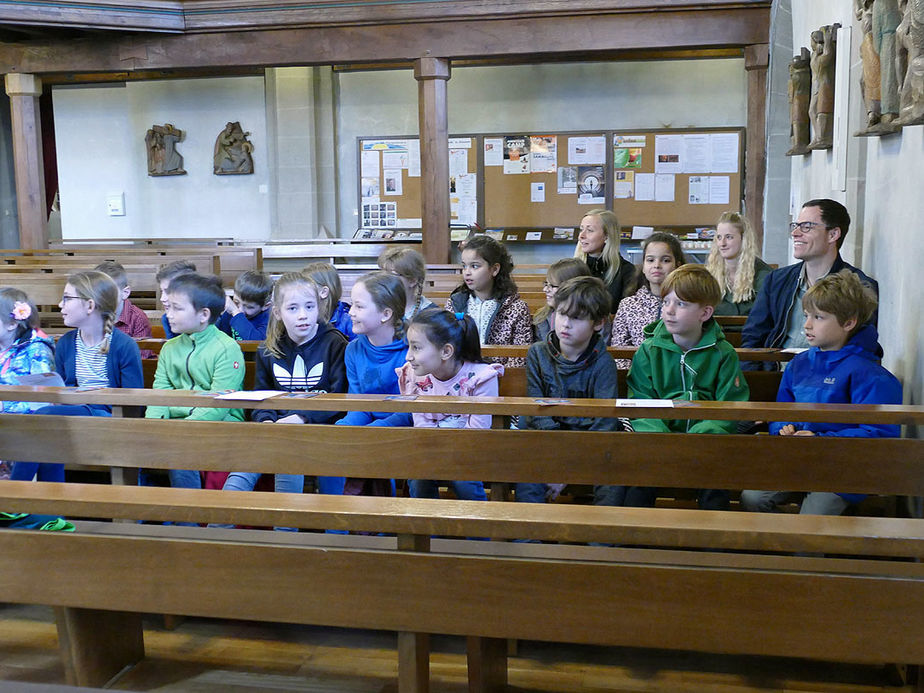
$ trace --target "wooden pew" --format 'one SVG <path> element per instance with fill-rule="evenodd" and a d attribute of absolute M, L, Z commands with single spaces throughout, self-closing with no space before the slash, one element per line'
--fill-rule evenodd
<path fill-rule="evenodd" d="M 6 600 L 58 606 L 69 671 L 91 686 L 143 655 L 139 611 L 399 630 L 399 690 L 426 690 L 426 641 L 423 632 L 469 635 L 471 690 L 490 690 L 505 680 L 505 637 L 870 662 L 924 662 L 924 570 L 919 563 L 870 558 L 924 558 L 922 521 L 873 518 L 823 518 L 666 510 L 492 504 L 426 500 L 241 494 L 149 488 L 7 483 L 0 486 L 0 502 L 10 510 L 130 519 L 199 521 L 395 532 L 399 538 L 342 537 L 334 546 L 323 535 L 301 534 L 289 545 L 242 534 L 240 543 L 218 530 L 152 536 L 134 524 L 69 535 L 0 532 L 5 559 L 0 580 Z M 184 467 L 192 456 L 200 469 L 455 478 L 499 478 L 609 483 L 762 486 L 924 494 L 921 441 L 698 436 L 694 447 L 685 435 L 512 431 L 456 431 L 67 418 L 0 416 L 0 456 L 27 450 L 35 461 L 69 461 L 80 455 L 108 466 Z M 771 418 L 922 423 L 922 407 L 729 403 L 695 403 L 669 410 L 672 418 Z M 564 405 L 543 408 L 529 400 L 420 397 L 412 402 L 364 396 L 325 395 L 292 403 L 293 408 L 359 407 L 385 410 L 563 414 Z M 178 392 L 104 391 L 81 393 L 45 388 L 4 388 L 3 398 L 197 405 L 217 403 L 210 398 Z M 623 544 L 617 549 L 428 540 L 433 535 Z M 588 400 L 568 407 L 568 412 L 613 413 L 613 403 Z M 843 624 L 843 605 L 874 616 Z M 821 551 L 846 558 L 811 558 L 777 553 Z M 51 560 L 57 568 L 56 581 L 38 580 Z M 659 408 L 632 410 L 636 416 L 659 415 Z M 799 615 L 797 630 L 779 613 Z M 637 465 L 655 453 L 659 465 Z M 310 584 L 312 599 L 295 599 Z M 471 455 L 471 449 L 492 449 L 492 455 Z M 41 435 L 53 425 L 56 436 Z"/>

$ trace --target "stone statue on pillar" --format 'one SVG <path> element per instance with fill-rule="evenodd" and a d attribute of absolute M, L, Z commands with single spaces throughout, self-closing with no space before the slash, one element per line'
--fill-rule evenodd
<path fill-rule="evenodd" d="M 903 18 L 896 31 L 897 55 L 898 64 L 896 68 L 900 79 L 904 75 L 901 85 L 898 124 L 904 126 L 924 124 L 924 0 L 900 0 L 899 7 L 903 14 Z"/>
<path fill-rule="evenodd" d="M 812 93 L 809 112 L 814 137 L 808 146 L 811 150 L 830 149 L 833 145 L 833 129 L 836 51 L 836 34 L 841 24 L 824 25 L 811 34 L 811 53 Z"/>
<path fill-rule="evenodd" d="M 216 139 L 213 160 L 213 172 L 217 175 L 237 175 L 252 174 L 254 170 L 252 155 L 253 145 L 247 138 L 251 133 L 243 131 L 238 121 L 227 123 Z"/>
<path fill-rule="evenodd" d="M 183 168 L 183 157 L 176 149 L 176 144 L 184 139 L 184 132 L 168 123 L 162 126 L 155 125 L 146 132 L 145 141 L 147 153 L 148 176 L 183 175 L 187 173 Z"/>
<path fill-rule="evenodd" d="M 865 127 L 853 134 L 858 137 L 876 134 L 874 128 L 879 124 L 881 116 L 881 69 L 879 55 L 875 48 L 872 33 L 872 12 L 873 0 L 855 0 L 855 15 L 860 24 L 863 35 L 859 50 L 862 63 L 862 73 L 860 81 L 861 91 L 865 107 Z"/>
<path fill-rule="evenodd" d="M 900 83 L 897 69 L 896 30 L 903 19 L 898 7 L 898 0 L 874 0 L 872 8 L 872 35 L 874 47 L 880 58 L 880 80 L 881 114 L 880 122 L 873 130 L 873 134 L 886 135 L 899 131 L 900 125 L 896 122 L 899 114 L 899 95 Z"/>
<path fill-rule="evenodd" d="M 808 50 L 803 47 L 800 54 L 794 57 L 790 64 L 790 74 L 788 90 L 790 109 L 791 127 L 790 131 L 791 139 L 791 149 L 785 154 L 789 156 L 802 155 L 809 152 L 808 146 L 810 138 L 809 115 L 809 109 L 811 94 L 811 81 L 810 58 Z"/>

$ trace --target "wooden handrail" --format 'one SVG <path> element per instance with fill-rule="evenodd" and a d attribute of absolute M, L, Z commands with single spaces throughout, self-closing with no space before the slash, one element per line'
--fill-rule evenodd
<path fill-rule="evenodd" d="M 606 399 L 578 399 L 558 404 L 545 404 L 531 397 L 478 397 L 418 396 L 411 401 L 390 395 L 327 393 L 308 398 L 281 396 L 259 401 L 215 399 L 215 395 L 183 390 L 108 388 L 81 392 L 79 388 L 56 387 L 0 386 L 0 401 L 24 401 L 69 404 L 106 404 L 114 406 L 161 406 L 260 409 L 287 409 L 297 411 L 371 411 L 415 413 L 438 412 L 457 414 L 655 418 L 686 420 L 745 420 L 796 421 L 912 425 L 924 423 L 924 405 L 871 405 L 781 402 L 749 402 L 675 401 L 672 407 L 642 406 L 635 402 Z"/>

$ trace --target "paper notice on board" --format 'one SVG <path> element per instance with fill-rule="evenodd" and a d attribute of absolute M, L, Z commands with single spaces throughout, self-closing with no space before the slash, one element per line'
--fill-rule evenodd
<path fill-rule="evenodd" d="M 650 173 L 637 173 L 635 180 L 635 199 L 638 201 L 653 201 L 655 198 L 655 175 Z"/>
<path fill-rule="evenodd" d="M 683 150 L 682 159 L 684 168 L 684 172 L 689 173 L 700 174 L 709 173 L 711 169 L 711 142 L 709 134 L 692 134 L 683 136 Z"/>
<path fill-rule="evenodd" d="M 408 169 L 408 152 L 386 152 L 388 151 L 382 153 L 382 165 L 383 169 Z"/>
<path fill-rule="evenodd" d="M 613 142 L 614 140 L 614 147 L 624 147 L 628 148 L 645 147 L 647 138 L 643 135 L 614 135 Z"/>
<path fill-rule="evenodd" d="M 575 165 L 601 164 L 605 163 L 605 151 L 606 141 L 604 136 L 582 136 L 580 137 L 570 137 L 568 141 L 568 164 Z"/>
<path fill-rule="evenodd" d="M 545 202 L 545 182 L 532 182 L 530 187 L 531 193 L 530 202 L 539 203 Z"/>
<path fill-rule="evenodd" d="M 364 202 L 369 201 L 371 202 L 370 198 L 377 198 L 380 194 L 380 182 L 378 176 L 374 177 L 361 177 L 361 196 Z"/>
<path fill-rule="evenodd" d="M 531 173 L 555 173 L 557 166 L 557 136 L 531 136 L 530 151 L 530 169 Z"/>
<path fill-rule="evenodd" d="M 662 202 L 673 202 L 675 199 L 675 174 L 655 174 L 655 201 Z"/>
<path fill-rule="evenodd" d="M 652 235 L 654 231 L 654 227 L 650 226 L 632 226 L 632 234 L 631 236 L 633 240 L 642 240 Z"/>
<path fill-rule="evenodd" d="M 450 191 L 461 199 L 476 198 L 476 190 L 477 174 L 473 173 L 466 173 L 455 176 L 454 181 L 455 185 Z"/>
<path fill-rule="evenodd" d="M 383 193 L 387 196 L 399 196 L 403 194 L 402 185 L 402 173 L 401 169 L 385 169 L 383 173 L 385 192 Z"/>
<path fill-rule="evenodd" d="M 470 198 L 461 199 L 456 197 L 450 197 L 450 205 L 451 219 L 462 224 L 472 224 L 476 223 L 477 211 L 477 204 L 475 200 Z"/>
<path fill-rule="evenodd" d="M 558 167 L 557 176 L 557 190 L 558 194 L 577 194 L 577 168 L 572 166 Z"/>
<path fill-rule="evenodd" d="M 369 151 L 365 150 L 361 152 L 361 177 L 379 177 L 379 164 L 380 158 L 379 151 L 375 150 Z"/>
<path fill-rule="evenodd" d="M 690 176 L 688 190 L 688 201 L 690 205 L 705 204 L 709 204 L 709 178 L 705 176 Z"/>
<path fill-rule="evenodd" d="M 528 136 L 522 135 L 518 136 L 508 136 L 504 137 L 503 159 L 504 170 L 504 174 L 527 174 L 530 170 L 530 140 Z"/>
<path fill-rule="evenodd" d="M 739 152 L 739 133 L 715 133 L 710 135 L 711 153 L 711 171 L 718 173 L 736 173 L 738 170 Z"/>
<path fill-rule="evenodd" d="M 484 166 L 503 166 L 503 138 L 484 138 L 483 144 L 484 150 Z"/>
<path fill-rule="evenodd" d="M 448 147 L 451 149 L 467 149 L 472 147 L 472 138 L 468 137 L 457 137 L 453 138 L 448 138 Z"/>
<path fill-rule="evenodd" d="M 468 173 L 468 150 L 464 149 L 449 149 L 449 173 L 450 177 Z"/>
<path fill-rule="evenodd" d="M 593 204 L 604 204 L 605 180 L 603 166 L 577 166 L 578 198 L 578 204 L 586 205 Z"/>
<path fill-rule="evenodd" d="M 614 199 L 631 199 L 634 195 L 634 171 L 616 171 L 614 182 Z"/>
<path fill-rule="evenodd" d="M 655 135 L 655 173 L 668 174 L 677 174 L 683 172 L 682 152 L 683 144 L 682 135 Z"/>
<path fill-rule="evenodd" d="M 730 196 L 730 176 L 711 176 L 709 179 L 709 194 L 710 204 L 729 204 Z"/>
<path fill-rule="evenodd" d="M 419 140 L 407 140 L 408 150 L 408 177 L 420 177 L 421 173 L 420 162 L 420 151 Z"/>

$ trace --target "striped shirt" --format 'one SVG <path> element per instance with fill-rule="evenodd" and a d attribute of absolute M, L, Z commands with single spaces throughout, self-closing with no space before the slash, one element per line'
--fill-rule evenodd
<path fill-rule="evenodd" d="M 109 381 L 107 367 L 107 353 L 101 353 L 100 349 L 111 340 L 109 336 L 100 343 L 92 347 L 85 345 L 78 330 L 76 341 L 75 367 L 78 387 L 109 387 Z"/>

